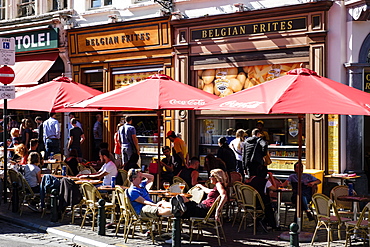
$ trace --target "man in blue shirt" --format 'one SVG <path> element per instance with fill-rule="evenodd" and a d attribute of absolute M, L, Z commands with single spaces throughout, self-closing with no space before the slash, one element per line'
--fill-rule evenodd
<path fill-rule="evenodd" d="M 130 158 L 133 153 L 137 153 L 140 157 L 140 151 L 138 141 L 136 134 L 136 130 L 132 123 L 133 120 L 131 116 L 127 116 L 125 120 L 126 122 L 124 125 L 119 128 L 119 132 L 121 144 L 122 154 L 122 160 L 123 164 L 127 162 Z"/>
<path fill-rule="evenodd" d="M 55 154 L 60 153 L 60 129 L 59 122 L 55 118 L 56 113 L 52 111 L 49 115 L 50 117 L 43 124 L 43 137 L 45 145 L 47 158 L 48 157 L 50 156 L 52 152 Z"/>
<path fill-rule="evenodd" d="M 130 169 L 128 173 L 128 177 L 131 184 L 130 188 L 128 190 L 128 195 L 130 199 L 132 205 L 137 214 L 143 217 L 154 218 L 161 216 L 171 216 L 171 204 L 168 202 L 162 200 L 158 203 L 154 203 L 151 199 L 149 194 L 145 187 L 147 183 L 153 182 L 154 176 L 146 173 L 142 173 L 140 169 Z"/>

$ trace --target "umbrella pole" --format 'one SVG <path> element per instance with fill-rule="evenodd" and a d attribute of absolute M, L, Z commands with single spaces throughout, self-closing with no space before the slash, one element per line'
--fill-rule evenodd
<path fill-rule="evenodd" d="M 302 133 L 303 115 L 299 114 L 301 115 L 298 115 L 298 161 L 299 167 L 297 176 L 298 181 L 297 196 L 297 205 L 296 209 L 297 223 L 299 227 L 299 233 L 302 229 L 302 204 L 301 206 L 302 198 L 302 187 L 301 185 L 303 168 L 302 163 Z"/>
<path fill-rule="evenodd" d="M 158 134 L 157 143 L 158 151 L 157 149 L 158 154 L 157 169 L 157 188 L 159 191 L 160 187 L 160 174 L 161 172 L 160 157 L 161 151 L 160 153 L 161 147 L 161 121 L 160 123 L 161 118 L 161 114 L 162 114 L 161 110 L 157 110 L 157 128 Z"/>

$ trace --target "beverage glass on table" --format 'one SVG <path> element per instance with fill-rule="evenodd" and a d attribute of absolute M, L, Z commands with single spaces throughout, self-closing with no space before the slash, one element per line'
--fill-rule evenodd
<path fill-rule="evenodd" d="M 183 194 L 183 191 L 185 187 L 185 184 L 183 183 L 179 183 L 179 187 L 181 191 L 181 194 Z"/>
<path fill-rule="evenodd" d="M 169 182 L 165 182 L 164 181 L 163 186 L 166 191 L 167 193 L 170 186 L 170 183 Z"/>

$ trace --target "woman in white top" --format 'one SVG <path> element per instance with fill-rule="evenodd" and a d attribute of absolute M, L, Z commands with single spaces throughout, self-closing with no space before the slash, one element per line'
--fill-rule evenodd
<path fill-rule="evenodd" d="M 237 163 L 236 167 L 236 171 L 240 173 L 242 177 L 242 181 L 244 181 L 244 174 L 243 161 L 242 152 L 246 134 L 244 130 L 242 129 L 238 129 L 236 133 L 236 138 L 230 142 L 229 146 L 233 151 L 236 157 Z"/>
<path fill-rule="evenodd" d="M 24 170 L 24 176 L 34 193 L 38 193 L 40 192 L 41 174 L 41 170 L 38 166 L 40 163 L 40 157 L 38 153 L 36 152 L 31 152 L 28 157 L 28 163 L 25 165 Z"/>

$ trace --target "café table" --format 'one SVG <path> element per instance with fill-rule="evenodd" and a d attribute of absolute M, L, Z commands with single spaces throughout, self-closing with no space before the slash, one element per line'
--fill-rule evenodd
<path fill-rule="evenodd" d="M 356 175 L 356 176 L 343 175 L 339 174 L 330 174 L 332 175 L 327 175 L 323 176 L 326 178 L 335 179 L 340 179 L 341 181 L 340 180 L 341 185 L 344 185 L 344 181 L 350 179 L 355 179 L 361 177 Z"/>
<path fill-rule="evenodd" d="M 74 183 L 80 185 L 86 182 L 88 182 L 94 185 L 97 185 L 103 183 L 101 180 L 85 179 L 80 179 L 73 181 L 76 182 Z"/>
<path fill-rule="evenodd" d="M 53 173 L 57 173 L 54 171 L 57 169 L 61 169 L 60 164 L 61 166 L 62 161 L 54 160 L 45 160 L 43 161 L 45 165 L 46 164 L 47 164 L 47 168 L 51 170 Z"/>
<path fill-rule="evenodd" d="M 281 211 L 282 195 L 283 193 L 292 192 L 292 189 L 284 188 L 278 188 L 278 190 L 276 190 L 277 194 L 277 213 L 276 217 L 277 227 L 280 227 L 280 215 Z"/>
<path fill-rule="evenodd" d="M 361 202 L 370 202 L 370 196 L 366 195 L 357 195 L 353 196 L 345 195 L 341 195 L 343 196 L 338 196 L 337 199 L 341 201 L 351 201 L 353 204 L 353 215 L 354 213 L 353 220 L 356 221 L 357 221 L 357 215 L 358 203 Z"/>

